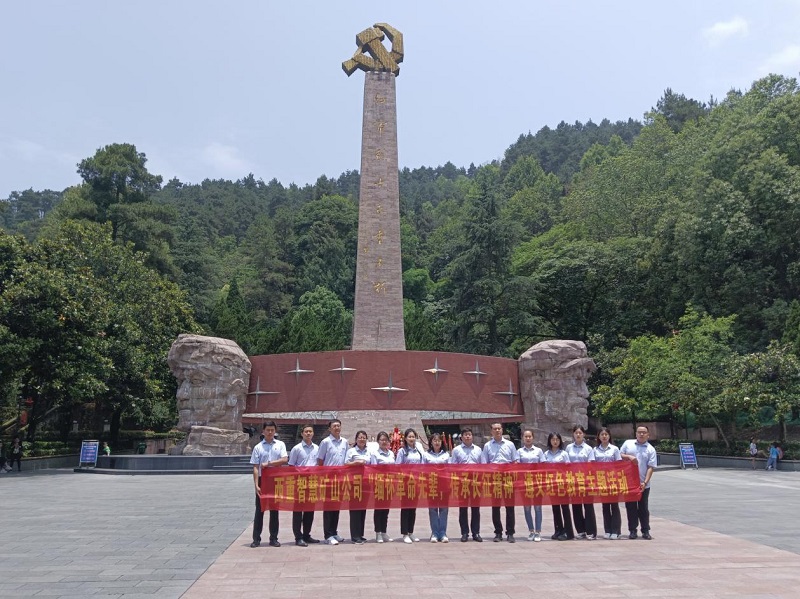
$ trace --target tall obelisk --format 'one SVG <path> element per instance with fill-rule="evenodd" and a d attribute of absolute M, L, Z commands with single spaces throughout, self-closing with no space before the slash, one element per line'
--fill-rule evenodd
<path fill-rule="evenodd" d="M 349 76 L 358 68 L 365 71 L 362 137 L 358 242 L 352 350 L 405 350 L 400 230 L 396 98 L 395 83 L 403 57 L 402 34 L 385 23 L 380 23 L 356 35 L 358 49 L 353 58 L 343 63 L 343 68 Z M 384 36 L 393 44 L 390 52 L 383 45 Z"/>

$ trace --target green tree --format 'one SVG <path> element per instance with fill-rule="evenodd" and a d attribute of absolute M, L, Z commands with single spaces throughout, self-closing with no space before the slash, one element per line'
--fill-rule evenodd
<path fill-rule="evenodd" d="M 318 287 L 312 291 L 304 293 L 297 308 L 287 316 L 288 323 L 285 342 L 279 351 L 286 352 L 332 351 L 348 348 L 351 342 L 352 330 L 352 314 L 333 292 L 323 287 Z"/>

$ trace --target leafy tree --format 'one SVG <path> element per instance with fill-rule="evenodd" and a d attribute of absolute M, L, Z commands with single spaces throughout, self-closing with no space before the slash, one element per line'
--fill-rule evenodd
<path fill-rule="evenodd" d="M 287 316 L 288 326 L 285 343 L 280 349 L 281 352 L 300 352 L 341 350 L 349 347 L 352 334 L 352 314 L 334 293 L 323 287 L 318 287 L 312 291 L 304 293 L 297 308 Z"/>
<path fill-rule="evenodd" d="M 676 133 L 680 131 L 686 122 L 691 120 L 698 121 L 704 117 L 709 113 L 710 109 L 708 105 L 686 97 L 684 94 L 677 94 L 673 92 L 671 88 L 667 88 L 664 92 L 663 96 L 658 100 L 656 107 L 651 110 L 652 114 L 657 114 L 661 115 L 665 118 L 667 123 Z"/>
<path fill-rule="evenodd" d="M 512 246 L 512 237 L 507 223 L 501 220 L 502 197 L 500 193 L 500 172 L 498 167 L 490 165 L 479 168 L 474 178 L 466 209 L 466 221 L 464 225 L 464 242 L 446 269 L 447 281 L 444 290 L 452 307 L 452 319 L 455 324 L 453 338 L 456 345 L 464 350 L 492 355 L 504 353 L 507 346 L 501 337 L 502 321 L 511 317 L 517 309 L 513 296 L 514 287 L 509 262 Z"/>

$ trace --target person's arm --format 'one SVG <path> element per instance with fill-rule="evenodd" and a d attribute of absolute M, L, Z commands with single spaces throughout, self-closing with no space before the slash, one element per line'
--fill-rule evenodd
<path fill-rule="evenodd" d="M 317 457 L 317 466 L 324 466 L 324 460 L 327 451 L 328 445 L 324 439 L 320 444 Z"/>
<path fill-rule="evenodd" d="M 256 494 L 260 496 L 259 479 L 258 465 L 254 465 L 253 468 L 253 478 Z"/>
<path fill-rule="evenodd" d="M 641 489 L 644 490 L 649 483 L 651 478 L 654 471 L 654 469 L 652 466 L 648 466 L 645 476 L 645 477 L 644 481 L 640 484 Z"/>

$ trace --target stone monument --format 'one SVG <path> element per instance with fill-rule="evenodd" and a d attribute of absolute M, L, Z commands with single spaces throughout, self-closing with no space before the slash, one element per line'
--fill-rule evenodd
<path fill-rule="evenodd" d="M 242 430 L 242 417 L 245 407 L 251 364 L 249 359 L 235 342 L 227 339 L 187 334 L 181 334 L 172 345 L 167 360 L 170 368 L 180 385 L 176 395 L 179 419 L 177 429 L 190 433 L 185 442 L 177 447 L 175 452 L 185 455 L 236 455 L 249 453 L 249 435 Z"/>
<path fill-rule="evenodd" d="M 352 58 L 341 65 L 348 76 L 358 69 L 365 71 L 362 135 L 357 263 L 352 350 L 405 350 L 404 334 L 400 229 L 396 99 L 395 82 L 403 56 L 402 33 L 384 23 L 379 23 L 355 36 L 358 49 Z M 391 52 L 382 43 L 387 36 L 391 41 Z"/>
<path fill-rule="evenodd" d="M 525 425 L 533 428 L 539 441 L 550 432 L 569 433 L 574 425 L 588 426 L 587 410 L 589 393 L 587 383 L 591 374 L 596 368 L 594 361 L 589 358 L 585 344 L 581 341 L 563 340 L 548 340 L 534 345 L 521 355 L 518 361 L 520 391 L 523 403 L 525 418 Z"/>

